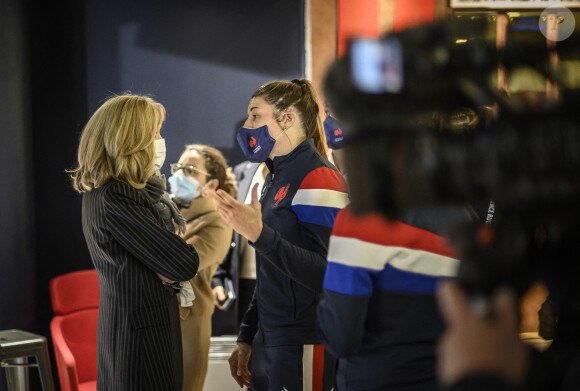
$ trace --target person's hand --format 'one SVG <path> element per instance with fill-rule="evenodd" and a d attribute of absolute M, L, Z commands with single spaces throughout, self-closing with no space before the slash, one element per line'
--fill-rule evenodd
<path fill-rule="evenodd" d="M 245 386 L 248 387 L 250 386 L 250 382 L 251 374 L 248 368 L 248 364 L 252 350 L 251 345 L 243 342 L 237 342 L 235 347 L 228 361 L 230 368 L 231 375 L 241 388 Z"/>
<path fill-rule="evenodd" d="M 556 331 L 556 327 L 558 322 L 558 317 L 554 308 L 549 300 L 545 300 L 538 312 L 539 322 L 539 328 L 538 332 L 541 337 L 548 340 L 553 339 Z"/>
<path fill-rule="evenodd" d="M 224 287 L 220 285 L 219 285 L 212 289 L 212 291 L 215 305 L 221 310 L 223 310 L 223 308 L 220 304 L 220 302 L 223 302 L 226 298 Z"/>
<path fill-rule="evenodd" d="M 218 212 L 233 229 L 251 242 L 255 242 L 259 237 L 263 228 L 261 212 L 261 205 L 257 193 L 258 183 L 252 188 L 252 203 L 247 205 L 238 201 L 221 189 L 216 190 L 206 189 L 203 193 L 213 198 L 216 204 Z"/>
<path fill-rule="evenodd" d="M 158 273 L 157 274 L 158 278 L 159 278 L 163 281 L 169 284 L 173 284 L 177 281 L 173 281 L 169 279 Z"/>
<path fill-rule="evenodd" d="M 450 386 L 465 376 L 481 374 L 498 376 L 516 385 L 523 383 L 527 365 L 527 357 L 528 351 L 519 338 L 519 324 L 517 314 L 517 301 L 514 293 L 506 288 L 499 288 L 489 299 L 489 306 L 486 313 L 481 314 L 473 312 L 467 295 L 457 282 L 445 282 L 439 288 L 437 294 L 440 308 L 447 323 L 447 329 L 439 342 L 438 351 L 438 372 L 440 380 L 445 386 Z"/>

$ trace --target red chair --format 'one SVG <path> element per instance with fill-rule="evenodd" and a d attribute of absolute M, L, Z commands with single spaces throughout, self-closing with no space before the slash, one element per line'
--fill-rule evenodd
<path fill-rule="evenodd" d="M 99 302 L 99 290 L 97 274 L 95 270 L 84 270 L 69 273 L 53 278 L 50 282 L 49 287 L 51 302 L 55 316 L 52 320 L 50 325 L 52 338 L 60 383 L 62 391 L 96 391 L 97 366 L 96 361 L 96 348 L 97 322 Z"/>

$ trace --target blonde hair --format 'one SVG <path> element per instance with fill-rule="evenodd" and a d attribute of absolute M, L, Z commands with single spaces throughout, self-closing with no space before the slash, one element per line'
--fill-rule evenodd
<path fill-rule="evenodd" d="M 274 81 L 266 83 L 253 93 L 252 98 L 259 97 L 263 98 L 267 103 L 274 106 L 274 114 L 277 119 L 287 110 L 291 108 L 296 111 L 302 123 L 307 138 L 313 138 L 316 149 L 324 158 L 327 158 L 327 149 L 324 128 L 320 117 L 318 100 L 311 82 L 305 79 L 295 79 L 291 81 Z"/>
<path fill-rule="evenodd" d="M 154 139 L 165 118 L 165 111 L 164 106 L 148 97 L 128 93 L 111 97 L 94 113 L 85 126 L 80 138 L 78 152 L 78 166 L 70 171 L 74 189 L 81 193 L 98 188 L 112 178 L 128 184 L 135 188 L 140 189 L 145 187 L 147 181 L 154 172 L 155 164 L 155 158 Z"/>
<path fill-rule="evenodd" d="M 232 169 L 228 166 L 225 158 L 219 150 L 210 146 L 201 144 L 191 144 L 186 146 L 186 149 L 182 155 L 182 156 L 191 151 L 194 151 L 204 158 L 205 163 L 203 168 L 209 174 L 209 179 L 217 179 L 219 183 L 218 188 L 223 190 L 232 196 L 235 197 L 237 193 L 237 182 Z"/>

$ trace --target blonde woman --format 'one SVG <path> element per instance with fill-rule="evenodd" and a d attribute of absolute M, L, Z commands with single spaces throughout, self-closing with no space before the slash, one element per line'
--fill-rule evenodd
<path fill-rule="evenodd" d="M 78 152 L 78 166 L 71 171 L 74 188 L 83 195 L 83 230 L 92 259 L 99 278 L 100 298 L 97 338 L 97 390 L 182 390 L 182 361 L 178 306 L 175 300 L 175 281 L 188 280 L 197 272 L 199 261 L 196 251 L 181 238 L 168 230 L 158 207 L 164 193 L 164 182 L 153 174 L 163 165 L 165 144 L 160 132 L 165 116 L 164 107 L 148 97 L 128 94 L 111 97 L 93 114 L 82 132 Z"/>
<path fill-rule="evenodd" d="M 180 312 L 183 343 L 184 391 L 202 391 L 207 371 L 210 340 L 212 329 L 211 319 L 215 308 L 211 285 L 212 278 L 220 263 L 226 256 L 230 248 L 232 229 L 219 214 L 213 199 L 203 194 L 204 189 L 220 189 L 234 197 L 237 191 L 235 178 L 225 159 L 220 151 L 207 145 L 194 144 L 188 145 L 177 163 L 171 165 L 172 176 L 169 178 L 170 190 L 186 221 L 186 229 L 182 237 L 198 251 L 200 261 L 198 274 L 190 280 L 196 297 L 193 302 L 189 302 L 185 294 L 180 295 Z"/>

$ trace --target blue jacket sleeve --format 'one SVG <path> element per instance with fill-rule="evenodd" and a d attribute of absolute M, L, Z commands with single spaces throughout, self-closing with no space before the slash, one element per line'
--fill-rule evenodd
<path fill-rule="evenodd" d="M 354 268 L 330 262 L 329 261 L 324 279 L 324 291 L 317 308 L 318 322 L 318 332 L 322 342 L 327 350 L 334 356 L 338 358 L 349 356 L 357 350 L 363 339 L 368 309 L 368 305 L 373 289 L 372 271 L 359 268 Z M 340 287 L 343 289 L 334 289 Z"/>
<path fill-rule="evenodd" d="M 327 290 L 325 289 L 321 300 L 317 308 L 318 322 L 318 334 L 324 346 L 334 357 L 341 358 L 348 356 L 355 352 L 360 345 L 364 334 L 364 327 L 367 314 L 368 302 L 371 296 L 354 296 L 346 295 Z"/>
<path fill-rule="evenodd" d="M 252 345 L 253 340 L 258 329 L 258 310 L 256 296 L 256 287 L 254 290 L 253 296 L 240 325 L 240 330 L 238 335 L 237 342 L 244 342 Z"/>
<path fill-rule="evenodd" d="M 280 270 L 294 280 L 312 290 L 319 293 L 322 291 L 322 283 L 326 267 L 326 257 L 331 230 L 330 228 L 307 223 L 301 223 L 304 248 L 293 244 L 281 237 L 279 233 L 268 226 L 264 225 L 260 236 L 255 243 L 251 243 L 257 251 Z"/>

